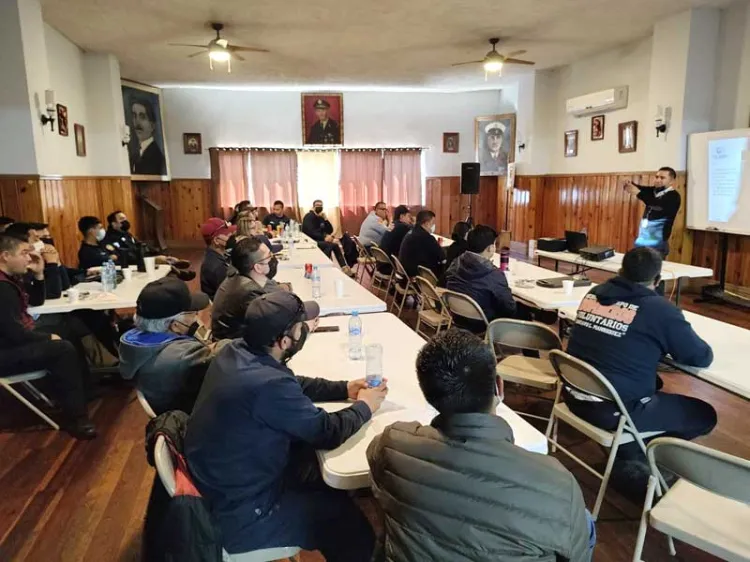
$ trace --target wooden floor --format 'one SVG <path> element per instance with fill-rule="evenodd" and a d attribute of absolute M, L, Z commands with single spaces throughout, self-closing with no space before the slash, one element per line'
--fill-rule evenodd
<path fill-rule="evenodd" d="M 0 393 L 0 536 L 0 561 L 53 562 L 120 562 L 140 560 L 140 531 L 154 472 L 147 464 L 144 451 L 144 427 L 147 419 L 130 387 L 121 384 L 107 386 L 104 396 L 95 402 L 93 416 L 100 432 L 99 438 L 90 442 L 76 442 L 63 433 L 48 430 L 6 393 Z M 750 438 L 747 433 L 750 403 L 688 375 L 666 373 L 665 390 L 701 397 L 714 405 L 720 415 L 716 430 L 699 441 L 709 446 L 750 459 Z M 607 495 L 597 528 L 598 539 L 594 560 L 625 562 L 631 560 L 641 506 L 632 503 L 610 490 Z M 750 313 L 722 306 L 694 305 L 688 297 L 683 303 L 686 309 L 750 328 Z M 650 532 L 647 538 L 644 559 L 650 562 L 670 560 L 663 537 Z M 585 471 L 574 468 L 573 472 L 581 483 L 588 505 L 592 505 L 597 485 Z M 715 559 L 678 543 L 678 557 L 683 560 L 706 561 Z M 594 463 L 603 461 L 603 455 L 597 447 L 583 443 L 578 450 L 584 458 Z M 372 519 L 375 510 L 371 498 L 358 499 Z M 524 404 L 516 397 L 507 395 L 511 407 L 536 407 L 534 402 Z M 322 557 L 314 553 L 303 553 L 302 562 L 322 561 Z M 199 261 L 200 253 L 188 252 L 185 256 Z M 408 323 L 413 323 L 413 310 L 404 314 Z M 566 439 L 580 441 L 577 437 L 567 434 Z"/>

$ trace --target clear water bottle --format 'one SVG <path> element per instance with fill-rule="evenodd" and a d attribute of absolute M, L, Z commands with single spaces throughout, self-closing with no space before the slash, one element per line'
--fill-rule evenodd
<path fill-rule="evenodd" d="M 102 288 L 103 292 L 110 292 L 114 289 L 112 275 L 112 270 L 114 266 L 113 262 L 110 260 L 103 263 L 100 273 Z"/>
<path fill-rule="evenodd" d="M 348 355 L 350 360 L 363 360 L 363 343 L 362 322 L 357 311 L 353 311 L 348 324 Z"/>
<path fill-rule="evenodd" d="M 318 266 L 314 266 L 313 269 L 311 278 L 312 286 L 312 296 L 315 300 L 321 297 L 321 275 Z"/>
<path fill-rule="evenodd" d="M 294 239 L 290 236 L 288 240 L 287 253 L 287 255 L 290 260 L 293 259 L 295 246 Z"/>

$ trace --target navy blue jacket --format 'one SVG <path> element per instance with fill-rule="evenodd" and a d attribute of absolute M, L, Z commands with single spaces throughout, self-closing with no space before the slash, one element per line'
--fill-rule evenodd
<path fill-rule="evenodd" d="M 714 358 L 710 346 L 697 335 L 676 306 L 652 290 L 621 277 L 615 277 L 604 284 L 594 287 L 583 300 L 578 310 L 576 323 L 572 331 L 567 350 L 569 354 L 585 361 L 597 369 L 610 381 L 627 407 L 641 399 L 656 394 L 656 367 L 661 358 L 668 354 L 677 362 L 696 367 L 708 367 Z"/>
<path fill-rule="evenodd" d="M 207 373 L 187 427 L 185 450 L 191 473 L 200 492 L 209 502 L 223 535 L 225 549 L 231 554 L 266 548 L 294 545 L 304 546 L 309 523 L 303 516 L 299 495 L 287 494 L 284 485 L 284 474 L 290 462 L 290 447 L 306 445 L 316 449 L 333 449 L 340 445 L 371 418 L 370 408 L 360 400 L 338 412 L 328 413 L 314 405 L 314 401 L 347 400 L 346 383 L 300 377 L 268 355 L 254 355 L 239 338 L 225 346 L 214 359 Z"/>
<path fill-rule="evenodd" d="M 411 277 L 418 275 L 418 268 L 420 265 L 429 269 L 439 277 L 443 272 L 445 260 L 445 253 L 438 242 L 433 235 L 422 227 L 418 225 L 413 228 L 403 239 L 398 257 L 407 273 Z"/>

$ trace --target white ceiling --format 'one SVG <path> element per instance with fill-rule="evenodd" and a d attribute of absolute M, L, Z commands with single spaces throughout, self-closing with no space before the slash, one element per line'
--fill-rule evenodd
<path fill-rule="evenodd" d="M 563 65 L 610 47 L 648 36 L 656 20 L 695 6 L 726 6 L 730 0 L 252 0 L 42 0 L 44 20 L 85 50 L 113 53 L 119 58 L 123 77 L 156 84 L 193 84 L 262 87 L 400 87 L 460 90 L 493 87 L 493 82 L 486 82 L 480 64 L 452 68 L 451 63 L 481 59 L 489 49 L 488 38 L 501 36 L 500 53 L 526 49 L 524 57 L 537 62 L 536 67 L 506 67 L 508 74 Z M 206 57 L 186 58 L 197 49 L 167 46 L 168 42 L 205 44 L 214 37 L 208 21 L 220 21 L 227 25 L 223 36 L 235 44 L 270 49 L 268 54 L 245 53 L 246 62 L 235 62 L 229 75 L 223 70 L 209 71 Z"/>

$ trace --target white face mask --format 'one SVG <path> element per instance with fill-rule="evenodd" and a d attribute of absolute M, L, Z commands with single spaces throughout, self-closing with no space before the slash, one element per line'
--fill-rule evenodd
<path fill-rule="evenodd" d="M 430 231 L 433 235 L 435 232 L 436 228 L 436 224 L 432 224 L 430 228 Z"/>
<path fill-rule="evenodd" d="M 104 239 L 106 235 L 106 231 L 102 228 L 101 228 L 96 232 L 95 236 L 97 241 L 100 242 Z"/>
<path fill-rule="evenodd" d="M 32 244 L 33 248 L 34 251 L 38 253 L 42 251 L 44 247 L 44 243 L 40 240 L 38 241 L 37 241 Z"/>

